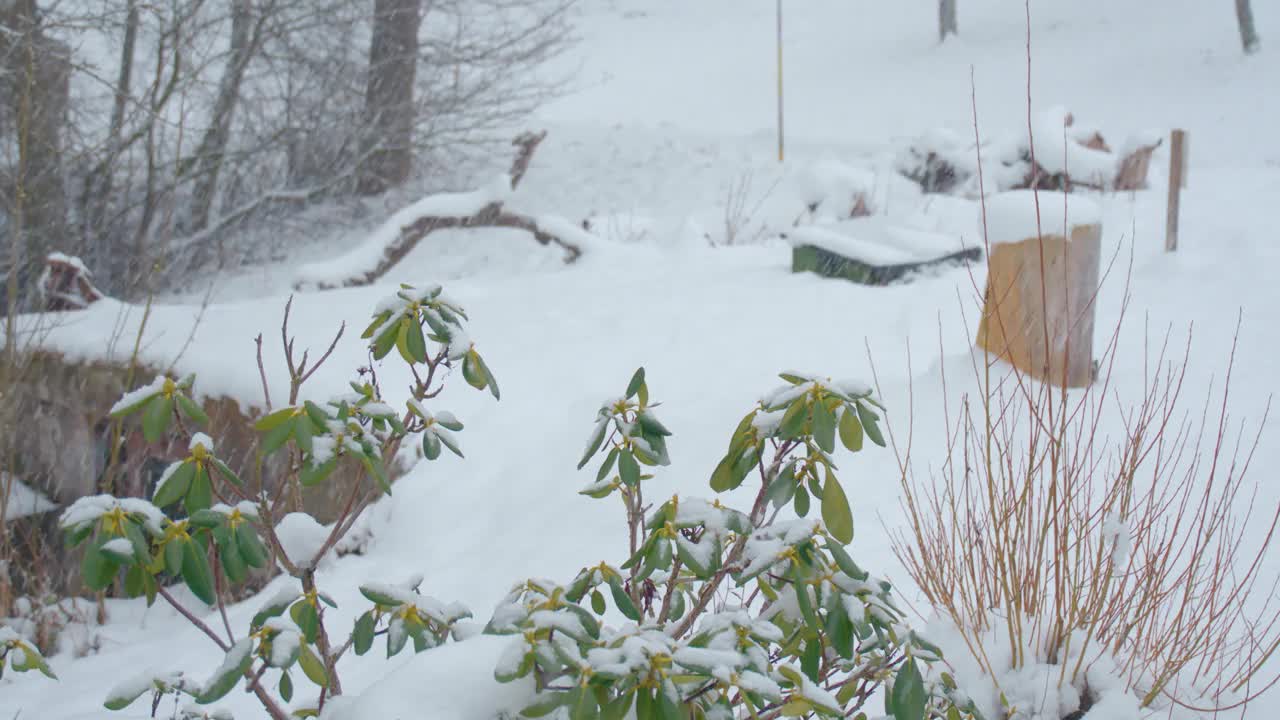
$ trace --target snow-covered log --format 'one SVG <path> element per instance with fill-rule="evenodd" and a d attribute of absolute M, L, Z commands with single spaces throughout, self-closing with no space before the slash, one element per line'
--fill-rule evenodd
<path fill-rule="evenodd" d="M 295 289 L 313 288 L 324 289 L 369 285 L 385 275 L 432 232 L 444 229 L 506 228 L 527 231 L 542 245 L 553 244 L 565 249 L 565 263 L 573 263 L 582 253 L 582 244 L 567 237 L 559 224 L 549 224 L 538 218 L 509 210 L 505 204 L 525 175 L 534 153 L 547 134 L 543 132 L 522 134 L 512 142 L 519 150 L 510 172 L 500 176 L 488 186 L 469 192 L 431 195 L 396 213 L 356 248 L 336 258 L 303 266 L 295 276 Z"/>

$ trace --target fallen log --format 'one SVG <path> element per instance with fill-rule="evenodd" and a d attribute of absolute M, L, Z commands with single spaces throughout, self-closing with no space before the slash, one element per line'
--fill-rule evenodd
<path fill-rule="evenodd" d="M 408 255 L 424 238 L 436 231 L 446 229 L 507 228 L 527 231 L 541 245 L 555 245 L 565 250 L 565 263 L 574 263 L 582 254 L 582 243 L 572 241 L 552 223 L 507 209 L 506 202 L 511 192 L 517 188 L 527 171 L 533 155 L 548 133 L 524 133 L 512 142 L 519 149 L 510 171 L 488 187 L 465 193 L 447 193 L 429 196 L 397 213 L 360 246 L 340 257 L 304 266 L 296 273 L 294 285 L 296 289 L 327 289 L 370 285 L 385 275 Z"/>

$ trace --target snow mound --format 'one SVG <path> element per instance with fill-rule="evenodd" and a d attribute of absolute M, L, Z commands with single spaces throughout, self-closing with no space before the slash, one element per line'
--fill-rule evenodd
<path fill-rule="evenodd" d="M 1060 192 L 1017 190 L 994 195 L 986 200 L 986 215 L 988 242 L 992 245 L 1007 243 L 1016 243 L 1045 234 L 1070 237 L 1069 228 L 1101 223 L 1101 210 L 1098 204 L 1078 194 L 1065 194 Z"/>
<path fill-rule="evenodd" d="M 329 535 L 329 530 L 317 522 L 310 514 L 295 512 L 284 516 L 277 525 L 275 530 L 285 555 L 298 567 L 308 567 L 317 562 L 316 556 L 323 546 Z"/>
<path fill-rule="evenodd" d="M 1083 145 L 1080 141 L 1093 134 L 1092 130 L 1070 125 L 1070 115 L 1065 107 L 1055 106 L 1041 114 L 1034 128 L 1032 139 L 1036 162 L 1051 175 L 1064 174 L 1076 181 L 1105 187 L 1115 178 L 1118 168 L 1119 156 Z"/>
<path fill-rule="evenodd" d="M 7 492 L 5 521 L 56 510 L 58 506 L 47 497 L 14 477 L 5 473 L 0 473 L 0 491 Z"/>
<path fill-rule="evenodd" d="M 494 669 L 510 641 L 509 637 L 480 635 L 466 641 L 451 643 L 414 656 L 413 660 L 357 696 L 336 698 L 326 705 L 322 720 L 367 720 L 372 718 L 421 717 L 426 708 L 432 720 L 469 720 L 514 716 L 533 699 L 533 686 L 530 678 L 507 684 L 500 684 L 494 678 Z"/>

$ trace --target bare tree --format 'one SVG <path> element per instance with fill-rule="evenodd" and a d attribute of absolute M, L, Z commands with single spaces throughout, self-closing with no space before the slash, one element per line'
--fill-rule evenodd
<path fill-rule="evenodd" d="M 13 137 L 16 157 L 8 158 L 7 169 L 0 167 L 0 198 L 8 215 L 12 218 L 10 276 L 6 285 L 28 285 L 47 252 L 66 232 L 66 194 L 64 185 L 62 135 L 68 104 L 70 61 L 67 46 L 47 36 L 42 25 L 42 17 L 35 0 L 16 0 L 0 7 L 0 96 L 5 107 L 0 117 L 0 134 Z"/>
<path fill-rule="evenodd" d="M 1246 54 L 1252 54 L 1260 50 L 1260 39 L 1257 33 L 1250 0 L 1235 0 L 1235 6 L 1243 48 Z"/>
<path fill-rule="evenodd" d="M 193 158 L 184 166 L 182 175 L 194 167 L 196 174 L 195 187 L 192 194 L 189 229 L 195 231 L 203 230 L 207 226 L 226 149 L 230 139 L 233 118 L 241 99 L 241 88 L 246 71 L 260 44 L 265 20 L 270 17 L 275 4 L 270 0 L 258 8 L 258 17 L 254 17 L 254 3 L 249 0 L 231 0 L 230 43 L 226 64 L 208 126 Z"/>
<path fill-rule="evenodd" d="M 179 283 L 196 269 L 261 260 L 294 241 L 314 237 L 317 222 L 332 233 L 368 210 L 355 196 L 392 190 L 414 179 L 419 185 L 406 194 L 471 183 L 503 143 L 519 132 L 528 113 L 557 90 L 558 82 L 530 71 L 568 46 L 570 0 L 184 0 L 93 2 L 0 1 L 0 237 L 15 238 L 12 227 L 23 226 L 22 257 L 37 260 L 45 247 L 80 256 L 92 267 L 100 288 L 112 296 L 136 297 L 152 283 Z M 15 223 L 17 177 L 27 190 L 21 223 Z M 113 47 L 110 55 L 71 53 L 67 47 Z"/>
<path fill-rule="evenodd" d="M 949 35 L 958 35 L 957 4 L 959 0 L 939 0 L 939 26 L 940 42 L 944 42 Z"/>
<path fill-rule="evenodd" d="M 125 24 L 110 121 L 107 142 L 108 149 L 101 161 L 91 170 L 85 180 L 81 211 L 84 229 L 101 227 L 106 209 L 106 199 L 111 195 L 114 178 L 109 170 L 111 162 L 123 149 L 123 132 L 131 98 L 140 18 L 137 0 L 127 0 Z"/>

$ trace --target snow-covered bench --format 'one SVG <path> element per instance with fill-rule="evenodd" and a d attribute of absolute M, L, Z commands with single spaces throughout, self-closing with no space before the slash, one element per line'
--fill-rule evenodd
<path fill-rule="evenodd" d="M 882 217 L 866 217 L 822 226 L 805 226 L 792 230 L 783 236 L 793 245 L 793 272 L 813 272 L 827 277 L 842 278 L 861 284 L 881 286 L 906 279 L 918 273 L 982 260 L 980 247 L 964 245 L 957 237 L 894 225 Z"/>

